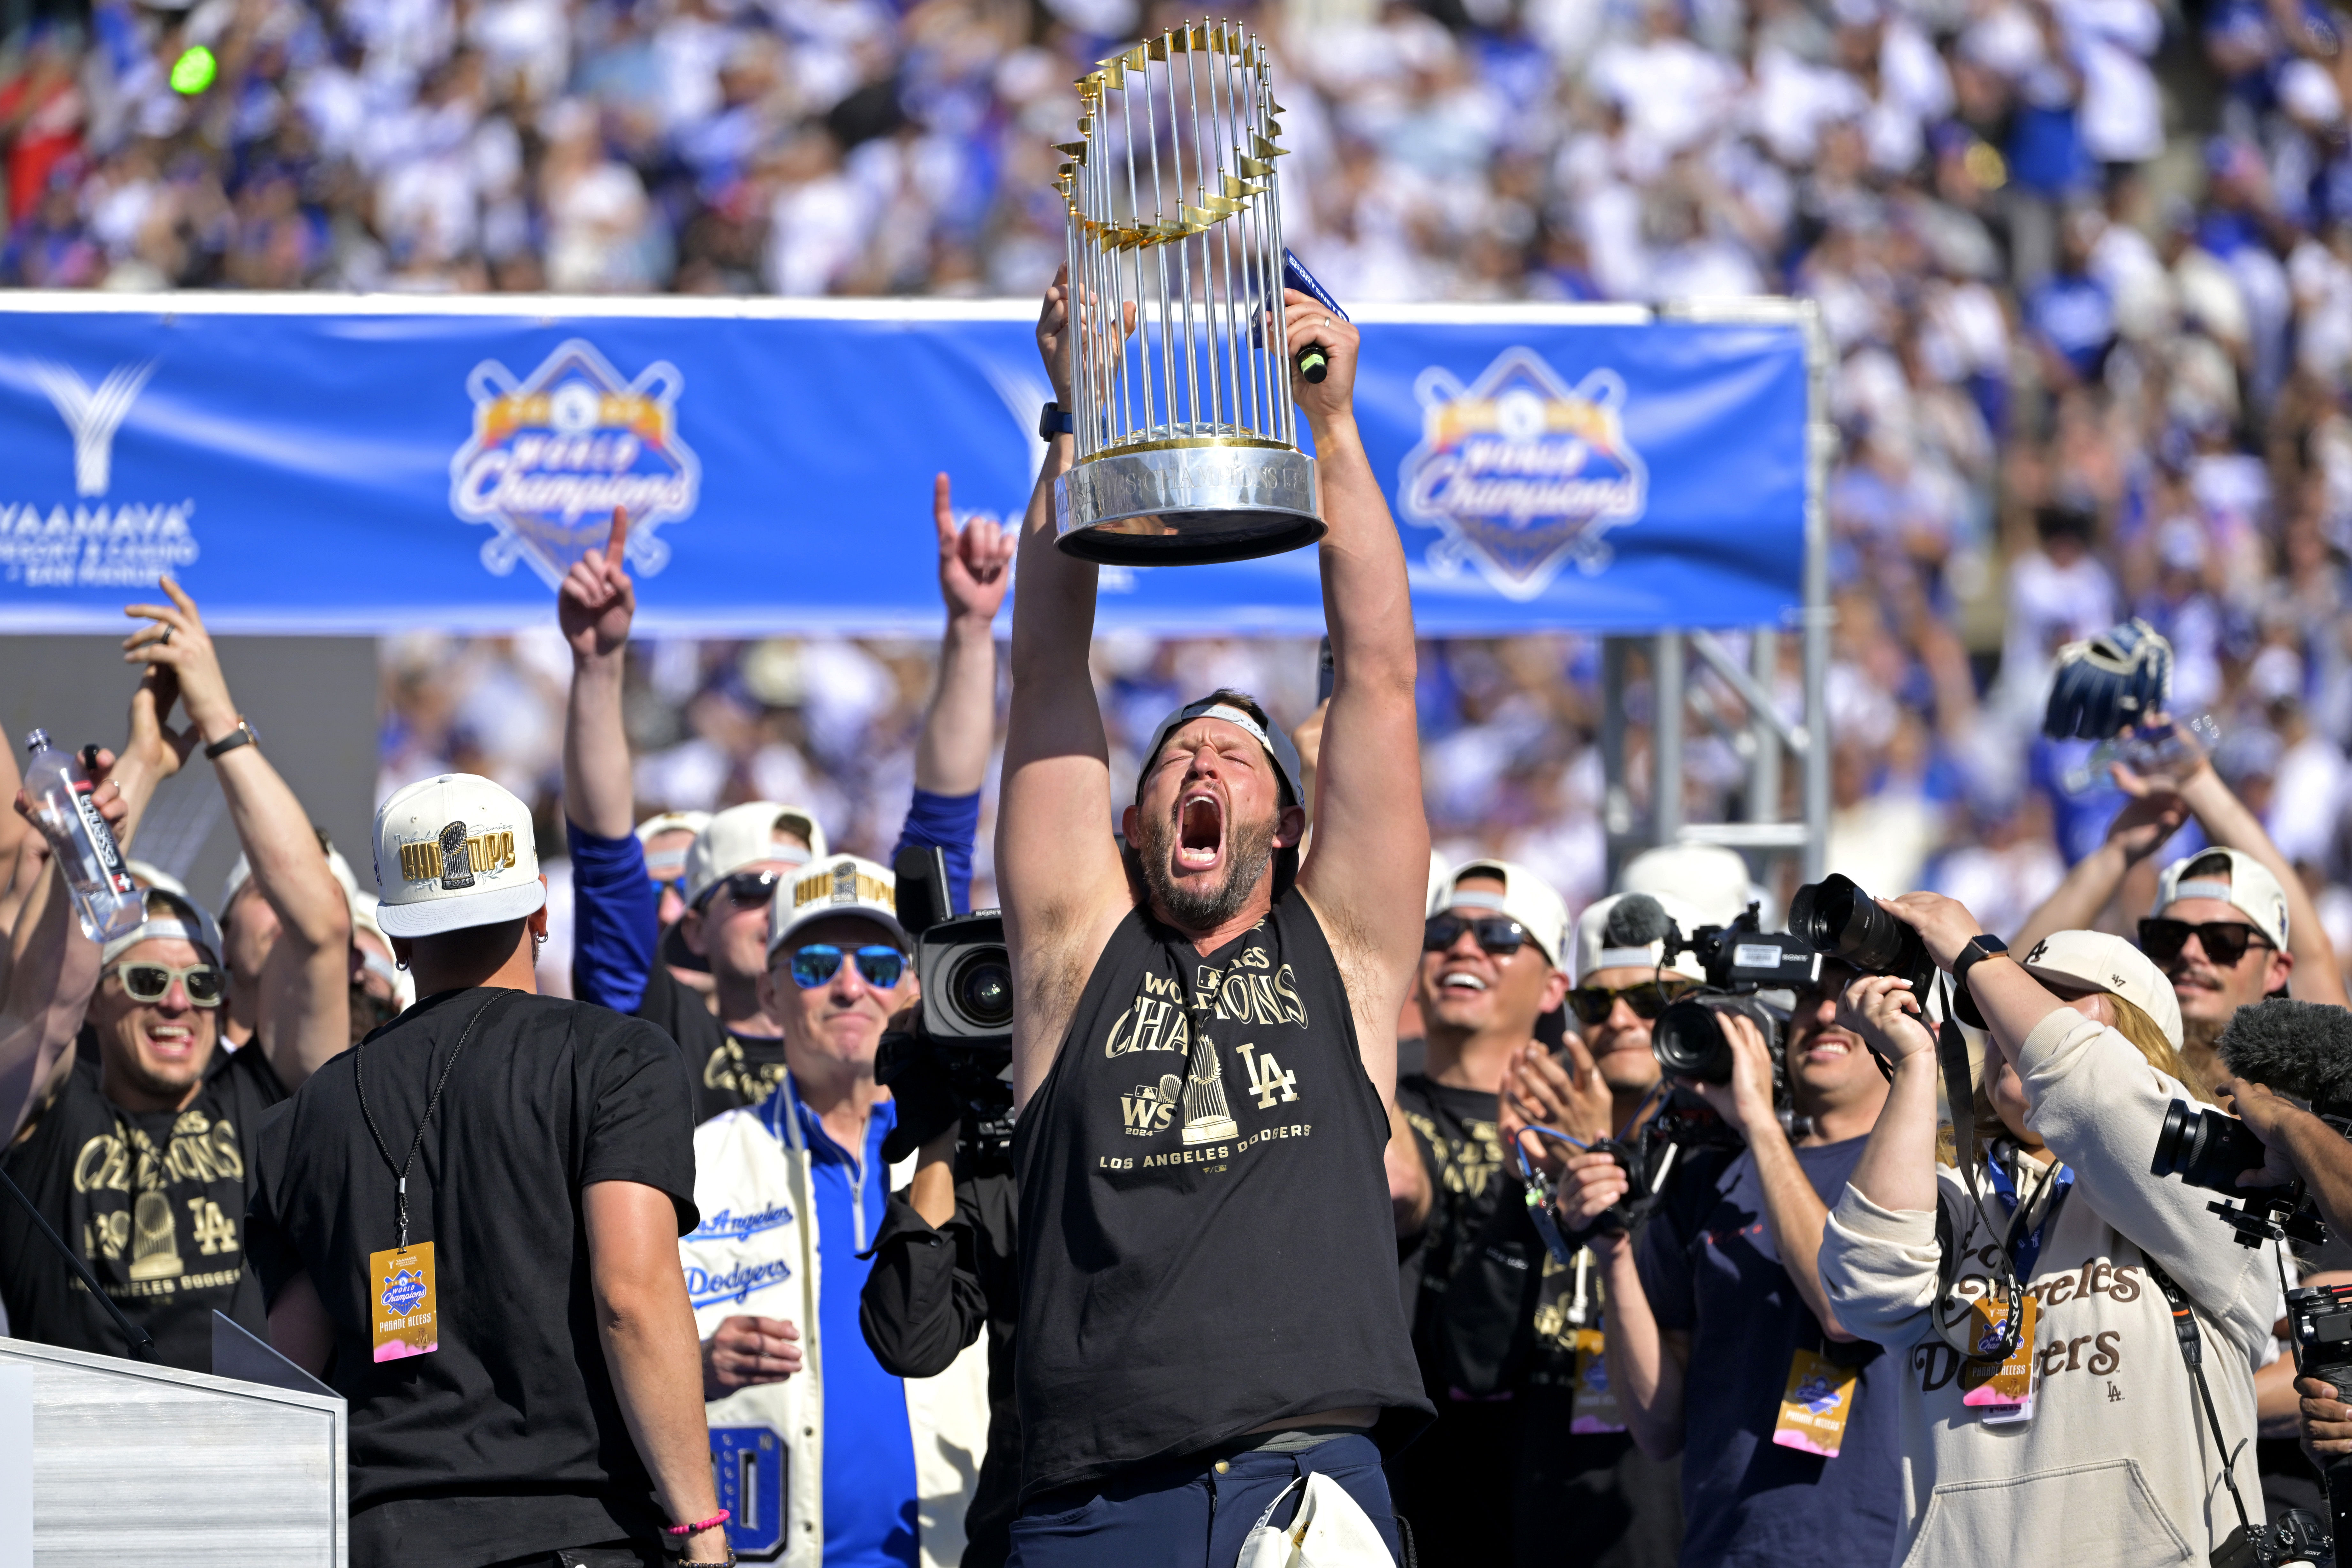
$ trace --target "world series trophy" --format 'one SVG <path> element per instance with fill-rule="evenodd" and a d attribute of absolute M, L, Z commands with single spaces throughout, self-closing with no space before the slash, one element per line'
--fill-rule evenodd
<path fill-rule="evenodd" d="M 1143 40 L 1080 79 L 1079 141 L 1063 143 L 1056 183 L 1066 203 L 1076 463 L 1055 484 L 1056 530 L 1061 549 L 1086 560 L 1124 565 L 1174 565 L 1250 559 L 1309 545 L 1323 535 L 1314 464 L 1297 447 L 1283 305 L 1285 261 L 1275 168 L 1279 130 L 1264 45 L 1234 23 L 1201 21 Z"/>

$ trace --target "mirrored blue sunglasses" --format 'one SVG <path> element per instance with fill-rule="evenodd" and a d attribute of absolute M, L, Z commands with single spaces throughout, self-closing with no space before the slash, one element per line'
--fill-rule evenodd
<path fill-rule="evenodd" d="M 839 970 L 845 952 L 835 944 L 812 943 L 794 950 L 790 966 L 793 980 L 801 989 L 814 989 L 829 984 Z M 887 945 L 875 944 L 857 947 L 852 954 L 857 970 L 867 984 L 881 989 L 894 989 L 902 976 L 907 961 L 905 953 Z"/>

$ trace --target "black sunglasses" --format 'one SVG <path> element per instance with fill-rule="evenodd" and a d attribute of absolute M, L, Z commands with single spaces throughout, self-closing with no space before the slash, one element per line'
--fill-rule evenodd
<path fill-rule="evenodd" d="M 748 871 L 730 873 L 706 891 L 702 903 L 706 908 L 721 890 L 739 907 L 749 908 L 769 903 L 781 879 L 777 873 L 764 870 Z"/>
<path fill-rule="evenodd" d="M 2270 948 L 2274 946 L 2257 928 L 2245 922 L 2221 921 L 2192 922 L 2165 918 L 2147 918 L 2138 921 L 2139 944 L 2147 956 L 2160 966 L 2174 963 L 2180 955 L 2189 936 L 2195 933 L 2207 958 L 2224 969 L 2239 963 L 2251 945 Z"/>
<path fill-rule="evenodd" d="M 1669 975 L 1621 987 L 1586 985 L 1570 989 L 1567 1000 L 1579 1020 L 1588 1027 L 1596 1026 L 1606 1021 L 1621 997 L 1639 1019 L 1656 1020 L 1668 1005 L 1693 988 L 1696 983 L 1684 976 Z"/>
<path fill-rule="evenodd" d="M 1424 931 L 1423 952 L 1441 952 L 1451 948 L 1466 931 L 1471 931 L 1481 949 L 1491 955 L 1505 956 L 1517 952 L 1528 938 L 1519 922 L 1504 917 L 1481 917 L 1474 920 L 1449 912 L 1429 917 Z"/>

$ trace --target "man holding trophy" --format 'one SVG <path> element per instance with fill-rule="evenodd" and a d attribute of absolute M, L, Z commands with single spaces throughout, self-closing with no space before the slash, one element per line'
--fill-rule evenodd
<path fill-rule="evenodd" d="M 1254 1528 L 1305 1525 L 1316 1561 L 1391 1562 L 1399 1542 L 1374 1435 L 1391 1445 L 1429 1418 L 1396 1286 L 1394 1224 L 1382 1163 L 1393 1085 L 1395 1022 L 1419 948 L 1428 860 L 1414 710 L 1415 647 L 1403 552 L 1352 419 L 1357 332 L 1305 292 L 1204 284 L 1220 240 L 1241 260 L 1225 278 L 1272 279 L 1266 230 L 1216 234 L 1214 204 L 1183 206 L 1181 222 L 1085 205 L 1114 183 L 1122 207 L 1135 197 L 1102 146 L 1084 142 L 1070 182 L 1074 263 L 1047 292 L 1037 334 L 1056 398 L 1042 423 L 1051 446 L 1023 528 L 996 860 L 1016 991 L 1023 1504 L 1013 1530 L 1013 1563 L 1234 1563 Z M 1296 751 L 1252 697 L 1221 689 L 1171 713 L 1148 749 L 1135 798 L 1113 816 L 1107 739 L 1087 668 L 1098 560 L 1226 560 L 1317 537 L 1335 673 L 1318 775 L 1313 852 L 1299 859 L 1306 815 Z M 1118 124 L 1118 88 L 1161 89 L 1161 59 L 1210 57 L 1208 104 L 1251 106 L 1255 43 L 1203 25 L 1117 56 L 1082 89 L 1093 124 Z M 1294 405 L 1313 432 L 1314 464 L 1250 416 L 1253 397 L 1281 421 Z M 1266 187 L 1207 173 L 1200 187 L 1242 193 L 1225 209 L 1249 218 Z M 1200 296 L 1153 295 L 1160 268 L 1191 270 Z M 1194 365 L 1192 320 L 1223 321 Z M 1254 452 L 1305 479 L 1266 485 Z M 1127 157 L 1146 153 L 1139 97 Z M 1320 349 L 1319 380 L 1297 372 L 1307 350 Z M 1209 384 L 1202 360 L 1223 365 L 1223 393 Z"/>

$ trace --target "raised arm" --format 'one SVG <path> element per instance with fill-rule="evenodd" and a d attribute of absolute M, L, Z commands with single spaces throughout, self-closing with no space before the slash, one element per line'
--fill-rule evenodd
<path fill-rule="evenodd" d="M 70 900 L 51 858 L 44 858 L 40 882 L 25 903 L 16 938 L 16 961 L 0 993 L 0 1116 L 6 1118 L 2 1147 L 36 1107 L 45 1101 L 72 1061 L 70 1047 L 100 975 L 100 948 L 81 934 L 70 910 Z M 119 835 L 126 829 L 128 808 L 108 771 L 114 758 L 101 751 L 92 802 Z M 14 817 L 33 833 L 30 803 L 18 787 Z"/>
<path fill-rule="evenodd" d="M 2133 867 L 2157 851 L 2187 819 L 2189 808 L 2178 794 L 2124 775 L 2134 796 L 2111 822 L 2101 846 L 2070 869 L 2063 881 L 2008 940 L 2020 951 L 2027 951 L 2042 938 L 2057 931 L 2095 929 Z"/>
<path fill-rule="evenodd" d="M 975 518 L 959 531 L 953 519 L 949 476 L 942 472 L 935 478 L 934 513 L 941 595 L 947 613 L 936 681 L 917 742 L 913 799 L 896 848 L 936 847 L 943 852 L 953 906 L 969 909 L 972 844 L 977 829 L 980 796 L 995 731 L 996 666 L 993 622 L 1010 583 L 1017 535 L 987 518 Z"/>
<path fill-rule="evenodd" d="M 1043 1081 L 1092 964 L 1131 901 L 1114 837 L 1106 737 L 1088 664 L 1098 569 L 1058 550 L 1054 521 L 1054 482 L 1074 460 L 1074 439 L 1055 437 L 1023 521 L 1010 661 L 1012 681 L 996 836 L 996 875 L 1015 982 L 1014 1087 L 1019 1104 Z M 1057 402 L 1069 405 L 1067 278 L 1059 276 L 1046 295 L 1036 331 Z"/>
<path fill-rule="evenodd" d="M 279 920 L 282 933 L 263 971 L 258 1044 L 286 1089 L 296 1089 L 320 1064 L 349 1047 L 350 904 L 331 871 L 308 815 L 257 744 L 241 744 L 214 758 L 214 768 L 256 885 Z M 131 605 L 125 613 L 153 622 L 125 639 L 126 659 L 176 673 L 193 734 L 181 740 L 215 744 L 237 733 L 241 720 L 194 601 L 167 575 L 162 584 L 172 604 Z"/>
<path fill-rule="evenodd" d="M 1352 325 L 1321 315 L 1317 301 L 1293 289 L 1286 294 L 1291 359 L 1310 342 L 1325 345 L 1330 367 L 1319 384 L 1294 374 L 1293 394 L 1313 433 L 1327 533 L 1319 547 L 1325 614 L 1333 650 L 1334 681 L 1318 756 L 1312 842 L 1298 883 L 1329 935 L 1348 986 L 1367 1073 L 1385 1100 L 1393 1093 L 1394 1025 L 1420 945 L 1430 846 L 1423 809 L 1414 691 L 1415 645 L 1403 549 L 1354 422 L 1351 399 L 1360 340 Z"/>
<path fill-rule="evenodd" d="M 625 657 L 635 605 L 634 586 L 623 565 L 628 525 L 624 509 L 615 508 L 605 549 L 587 552 L 571 569 L 559 591 L 559 625 L 574 661 L 562 752 L 564 810 L 569 820 L 602 838 L 617 839 L 632 834 L 635 791 L 623 712 Z"/>

